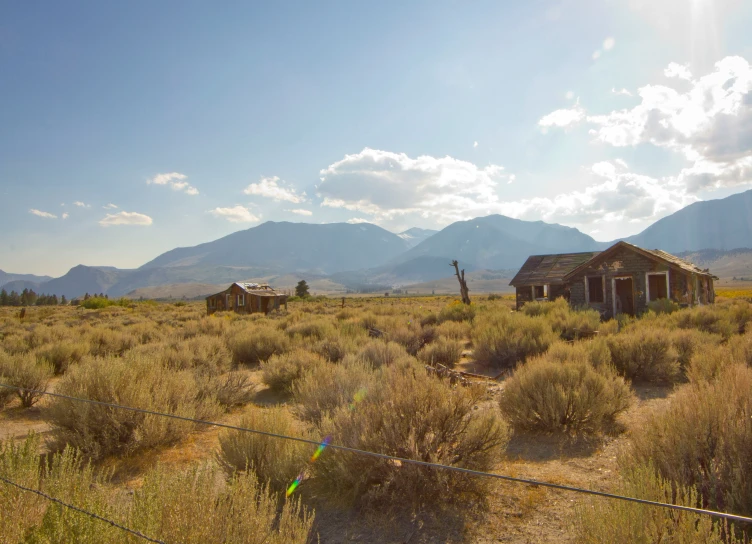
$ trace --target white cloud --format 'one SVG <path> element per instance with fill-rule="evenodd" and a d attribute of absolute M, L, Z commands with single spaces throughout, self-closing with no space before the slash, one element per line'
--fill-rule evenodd
<path fill-rule="evenodd" d="M 632 96 L 633 96 L 631 92 L 624 88 L 620 89 L 622 90 L 617 90 L 613 87 L 611 92 L 617 95 Z"/>
<path fill-rule="evenodd" d="M 592 59 L 595 60 L 599 59 L 600 58 L 602 53 L 601 52 L 600 50 L 597 50 L 592 53 Z"/>
<path fill-rule="evenodd" d="M 346 221 L 346 223 L 351 224 L 355 224 L 372 223 L 369 220 L 361 218 L 351 218 Z"/>
<path fill-rule="evenodd" d="M 577 104 L 574 108 L 556 110 L 546 115 L 539 120 L 538 125 L 546 129 L 553 126 L 560 127 L 564 127 L 575 124 L 583 120 L 585 116 L 584 110 Z"/>
<path fill-rule="evenodd" d="M 30 213 L 37 216 L 50 219 L 57 219 L 57 216 L 54 214 L 36 209 L 30 209 L 29 212 Z"/>
<path fill-rule="evenodd" d="M 104 218 L 99 221 L 99 224 L 104 227 L 121 225 L 134 226 L 147 226 L 153 223 L 152 217 L 139 213 L 122 211 L 114 214 L 107 214 Z"/>
<path fill-rule="evenodd" d="M 106 204 L 108 205 L 103 206 L 104 209 L 117 209 L 118 207 L 117 205 L 110 203 Z"/>
<path fill-rule="evenodd" d="M 67 212 L 62 214 L 62 219 L 64 220 L 68 218 L 69 216 L 69 215 Z"/>
<path fill-rule="evenodd" d="M 236 206 L 224 208 L 218 207 L 208 212 L 219 218 L 223 218 L 232 223 L 250 223 L 259 221 L 259 217 L 255 216 L 246 208 L 237 204 Z"/>
<path fill-rule="evenodd" d="M 688 65 L 683 65 L 673 62 L 672 61 L 664 71 L 664 75 L 667 77 L 673 77 L 681 79 L 690 80 L 692 79 L 692 75 L 689 69 Z"/>
<path fill-rule="evenodd" d="M 285 201 L 293 203 L 301 203 L 305 201 L 306 193 L 298 194 L 294 188 L 282 186 L 283 182 L 276 176 L 271 177 L 261 178 L 260 182 L 249 184 L 244 191 L 245 194 L 270 198 L 276 201 Z"/>
<path fill-rule="evenodd" d="M 615 45 L 615 40 L 613 37 L 609 37 L 604 40 L 603 45 L 603 50 L 608 51 L 610 51 Z"/>
<path fill-rule="evenodd" d="M 323 199 L 322 206 L 345 209 L 373 216 L 372 222 L 376 223 L 396 220 L 409 215 L 440 224 L 483 214 L 499 202 L 497 191 L 500 181 L 506 182 L 509 177 L 500 166 L 492 165 L 481 168 L 472 163 L 447 156 L 442 158 L 423 156 L 412 158 L 404 154 L 366 148 L 359 153 L 348 155 L 320 171 L 321 182 L 318 188 L 319 196 Z"/>
<path fill-rule="evenodd" d="M 197 189 L 189 184 L 186 180 L 188 177 L 184 174 L 176 172 L 169 173 L 163 173 L 155 175 L 153 178 L 147 180 L 147 184 L 167 185 L 176 191 L 182 191 L 189 195 L 198 195 L 199 193 Z"/>
<path fill-rule="evenodd" d="M 584 120 L 595 127 L 590 131 L 596 140 L 617 147 L 647 143 L 681 153 L 692 165 L 681 172 L 677 178 L 688 190 L 697 191 L 704 189 L 752 184 L 752 172 L 749 165 L 752 160 L 752 67 L 746 59 L 738 57 L 727 57 L 716 63 L 712 72 L 699 78 L 680 83 L 680 89 L 664 85 L 646 85 L 637 90 L 641 103 L 629 109 L 623 109 L 600 115 L 564 117 L 560 123 L 551 123 L 550 126 L 564 126 Z M 677 78 L 692 78 L 687 68 L 673 62 L 664 73 Z M 542 118 L 559 115 L 560 110 Z"/>
<path fill-rule="evenodd" d="M 617 226 L 627 223 L 650 222 L 674 212 L 699 199 L 688 194 L 683 184 L 671 178 L 659 179 L 629 172 L 624 161 L 618 159 L 613 162 L 604 161 L 594 164 L 589 170 L 595 182 L 583 190 L 560 194 L 553 197 L 540 197 L 504 203 L 501 207 L 501 213 L 514 217 L 531 220 L 542 220 L 579 226 L 589 230 L 588 226 L 595 224 L 610 224 Z"/>
<path fill-rule="evenodd" d="M 75 201 L 73 204 L 78 207 L 86 208 L 90 208 L 91 206 L 80 201 Z"/>
<path fill-rule="evenodd" d="M 285 211 L 300 215 L 309 216 L 310 216 L 314 213 L 312 211 L 304 209 L 286 209 Z"/>
<path fill-rule="evenodd" d="M 474 141 L 473 146 L 473 148 L 477 148 L 478 146 L 478 142 L 476 141 Z"/>

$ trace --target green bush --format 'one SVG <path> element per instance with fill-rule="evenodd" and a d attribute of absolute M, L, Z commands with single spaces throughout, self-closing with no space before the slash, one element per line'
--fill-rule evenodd
<path fill-rule="evenodd" d="M 238 331 L 229 336 L 227 343 L 236 364 L 242 364 L 255 365 L 267 360 L 272 356 L 287 352 L 290 348 L 290 343 L 286 335 L 280 331 L 265 327 L 259 327 L 250 329 Z"/>
<path fill-rule="evenodd" d="M 318 423 L 338 407 L 349 405 L 355 406 L 371 391 L 377 379 L 378 374 L 373 369 L 371 364 L 358 359 L 352 356 L 347 356 L 339 365 L 331 364 L 317 365 L 305 370 L 302 377 L 293 384 L 293 398 L 296 404 L 295 413 L 301 419 L 309 422 Z"/>
<path fill-rule="evenodd" d="M 28 408 L 37 403 L 43 396 L 53 375 L 52 367 L 44 361 L 37 361 L 33 354 L 9 355 L 4 352 L 0 351 L 0 376 L 4 376 L 5 384 L 25 389 L 12 390 L 20 400 L 22 407 Z"/>
<path fill-rule="evenodd" d="M 530 317 L 521 313 L 512 314 L 501 311 L 485 313 L 477 321 L 472 332 L 475 359 L 498 368 L 510 368 L 530 357 L 542 354 L 553 344 L 557 337 L 548 322 L 543 317 Z"/>
<path fill-rule="evenodd" d="M 638 328 L 628 330 L 617 335 L 609 336 L 607 340 L 611 355 L 612 361 L 619 373 L 632 380 L 639 381 L 672 383 L 680 379 L 680 368 L 676 352 L 672 345 L 668 330 L 658 329 Z"/>
<path fill-rule="evenodd" d="M 287 393 L 291 392 L 292 387 L 295 381 L 300 378 L 305 371 L 310 368 L 324 363 L 324 359 L 320 356 L 314 353 L 301 349 L 297 349 L 281 355 L 274 355 L 268 361 L 261 363 L 262 377 L 263 382 L 273 390 Z"/>
<path fill-rule="evenodd" d="M 439 379 L 427 376 L 421 367 L 406 361 L 383 370 L 382 376 L 361 402 L 352 409 L 342 406 L 320 424 L 321 436 L 332 436 L 336 444 L 401 457 L 488 471 L 494 467 L 509 437 L 508 428 L 493 409 L 477 407 L 485 395 L 485 389 L 477 387 L 452 388 Z M 484 498 L 488 480 L 455 472 L 443 471 L 366 456 L 355 455 L 335 450 L 324 454 L 312 466 L 314 478 L 311 482 L 314 492 L 340 503 L 379 506 L 403 509 L 422 505 L 464 502 L 470 496 Z"/>
<path fill-rule="evenodd" d="M 289 486 L 299 473 L 306 465 L 308 457 L 314 448 L 303 443 L 282 439 L 260 434 L 234 430 L 229 430 L 219 435 L 220 448 L 217 459 L 228 473 L 251 469 L 263 483 L 268 483 L 276 490 L 281 490 Z M 283 435 L 305 437 L 298 430 L 293 419 L 284 408 L 254 408 L 241 418 L 238 426 L 255 430 Z"/>
<path fill-rule="evenodd" d="M 500 398 L 501 411 L 516 430 L 573 433 L 596 433 L 608 430 L 617 415 L 630 407 L 632 396 L 629 386 L 606 365 L 597 371 L 586 361 L 558 363 L 545 357 L 529 360 L 517 369 L 512 379 L 507 381 Z"/>
<path fill-rule="evenodd" d="M 60 394 L 188 417 L 210 420 L 221 412 L 215 398 L 206 398 L 194 374 L 189 371 L 177 371 L 166 369 L 157 360 L 142 356 L 127 356 L 123 358 L 88 359 L 71 368 L 55 388 Z M 55 397 L 48 409 L 48 415 L 58 447 L 69 445 L 75 447 L 91 458 L 98 459 L 111 454 L 127 454 L 159 445 L 175 443 L 194 425 L 184 421 L 104 406 L 70 401 Z"/>
<path fill-rule="evenodd" d="M 114 306 L 129 307 L 133 302 L 124 298 L 114 299 L 110 299 L 102 297 L 91 297 L 88 299 L 81 301 L 80 306 L 81 306 L 87 309 L 100 309 Z"/>
<path fill-rule="evenodd" d="M 455 366 L 460 360 L 462 353 L 462 344 L 454 340 L 448 340 L 442 338 L 423 347 L 417 354 L 418 359 L 425 364 L 432 366 L 439 364 L 451 368 Z"/>
<path fill-rule="evenodd" d="M 631 466 L 653 464 L 659 475 L 675 485 L 697 488 L 704 505 L 711 509 L 750 516 L 752 512 L 752 368 L 737 363 L 721 370 L 716 379 L 691 383 L 680 388 L 672 399 L 667 409 L 653 415 L 649 420 L 633 431 L 632 449 L 627 461 Z"/>
<path fill-rule="evenodd" d="M 576 507 L 574 521 L 574 541 L 579 544 L 624 543 L 671 543 L 742 544 L 741 540 L 735 539 L 727 528 L 707 516 L 617 500 L 605 500 L 599 497 L 595 497 Z M 610 491 L 614 493 L 646 500 L 695 507 L 699 505 L 696 491 L 690 487 L 680 486 L 656 476 L 653 467 L 648 465 L 636 467 L 625 471 L 617 486 Z"/>

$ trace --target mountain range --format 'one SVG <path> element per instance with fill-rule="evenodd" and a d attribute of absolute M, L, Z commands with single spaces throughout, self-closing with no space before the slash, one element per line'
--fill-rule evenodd
<path fill-rule="evenodd" d="M 209 289 L 235 281 L 255 279 L 286 288 L 298 278 L 359 290 L 373 290 L 433 281 L 450 276 L 449 262 L 456 258 L 468 272 L 487 270 L 515 271 L 529 255 L 566 252 L 593 251 L 605 248 L 615 242 L 600 242 L 574 228 L 537 221 L 522 221 L 497 214 L 453 223 L 440 231 L 415 228 L 396 234 L 369 223 L 308 224 L 270 221 L 201 245 L 170 250 L 136 269 L 124 270 L 111 267 L 76 266 L 60 278 L 5 273 L 0 270 L 0 286 L 9 291 L 30 288 L 38 292 L 76 297 L 86 292 L 122 296 L 144 288 L 194 283 Z M 752 190 L 722 199 L 695 203 L 658 221 L 640 233 L 623 239 L 642 247 L 662 249 L 672 253 L 752 247 Z"/>

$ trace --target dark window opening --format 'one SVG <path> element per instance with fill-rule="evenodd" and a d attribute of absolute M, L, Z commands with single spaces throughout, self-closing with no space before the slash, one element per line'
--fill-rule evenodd
<path fill-rule="evenodd" d="M 649 291 L 649 297 L 650 301 L 654 301 L 668 298 L 666 276 L 663 274 L 656 274 L 654 275 L 648 275 Z"/>
<path fill-rule="evenodd" d="M 588 280 L 589 303 L 604 303 L 603 282 L 603 276 L 598 276 L 596 277 L 589 277 Z"/>
<path fill-rule="evenodd" d="M 538 299 L 541 298 L 545 298 L 546 294 L 545 290 L 545 286 L 534 286 L 534 298 Z"/>

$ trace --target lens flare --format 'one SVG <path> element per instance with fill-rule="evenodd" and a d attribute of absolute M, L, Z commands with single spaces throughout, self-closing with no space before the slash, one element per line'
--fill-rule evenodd
<path fill-rule="evenodd" d="M 310 460 L 311 463 L 316 461 L 320 457 L 324 450 L 331 441 L 331 436 L 327 436 L 319 445 L 311 457 Z M 288 488 L 286 492 L 286 496 L 289 497 L 297 488 L 303 480 L 305 476 L 305 468 L 297 477 Z"/>

